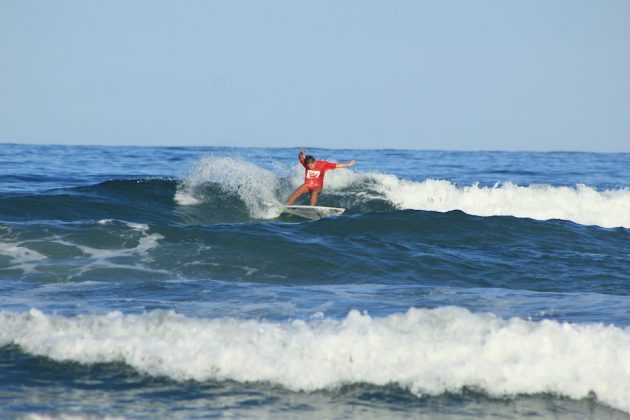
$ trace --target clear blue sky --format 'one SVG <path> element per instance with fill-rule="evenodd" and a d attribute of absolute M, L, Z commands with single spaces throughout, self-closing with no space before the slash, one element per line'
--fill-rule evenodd
<path fill-rule="evenodd" d="M 0 0 L 0 142 L 94 144 L 174 145 L 299 146 L 349 148 L 394 148 L 471 150 L 549 150 L 630 151 L 630 0 L 392 0 L 233 1 L 79 0 Z"/>

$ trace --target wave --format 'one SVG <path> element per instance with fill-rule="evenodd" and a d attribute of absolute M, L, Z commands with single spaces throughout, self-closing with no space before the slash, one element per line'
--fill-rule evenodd
<path fill-rule="evenodd" d="M 0 199 L 0 220 L 60 220 L 64 221 L 114 219 L 144 223 L 187 224 L 220 223 L 235 223 L 275 219 L 290 194 L 302 182 L 303 172 L 300 166 L 266 168 L 245 160 L 228 157 L 208 157 L 199 161 L 185 179 L 130 179 L 112 180 L 94 185 L 55 190 L 36 194 L 4 194 Z M 583 225 L 594 225 L 607 228 L 630 228 L 630 188 L 626 187 L 599 191 L 589 186 L 554 186 L 546 184 L 522 186 L 508 182 L 491 186 L 470 185 L 464 186 L 445 180 L 418 180 L 400 179 L 394 175 L 338 169 L 327 174 L 325 191 L 320 197 L 319 204 L 347 208 L 347 214 L 392 212 L 398 210 L 414 210 L 444 212 L 458 210 L 474 216 L 508 216 L 541 220 L 560 219 Z"/>
<path fill-rule="evenodd" d="M 209 157 L 201 160 L 193 169 L 190 176 L 185 179 L 176 192 L 174 199 L 179 205 L 192 205 L 212 201 L 218 201 L 215 196 L 211 201 L 206 193 L 205 197 L 202 188 L 209 184 L 217 185 L 224 194 L 238 198 L 244 203 L 252 217 L 262 219 L 278 217 L 278 208 L 282 205 L 278 198 L 279 186 L 279 180 L 273 172 L 246 161 L 228 157 Z"/>
<path fill-rule="evenodd" d="M 303 168 L 298 165 L 287 167 L 276 166 L 268 169 L 244 160 L 228 157 L 207 157 L 198 162 L 189 175 L 179 186 L 174 198 L 180 206 L 212 205 L 220 205 L 221 201 L 230 198 L 242 203 L 250 217 L 257 219 L 272 219 L 278 217 L 278 208 L 283 206 L 290 195 L 303 181 Z M 355 213 L 364 213 L 395 210 L 395 207 L 382 196 L 367 185 L 364 178 L 346 169 L 338 169 L 327 174 L 325 193 L 320 197 L 319 205 L 342 206 Z"/>
<path fill-rule="evenodd" d="M 186 225 L 129 222 L 106 219 L 82 222 L 0 223 L 0 279 L 12 279 L 19 275 L 22 280 L 42 282 L 101 280 L 132 282 L 136 280 L 181 278 L 280 284 L 372 284 L 389 283 L 439 286 L 516 288 L 524 290 L 578 292 L 587 287 L 589 291 L 627 296 L 630 292 L 626 276 L 628 234 L 622 230 L 612 231 L 562 222 L 542 222 L 526 219 L 470 216 L 458 211 L 443 213 L 407 210 L 384 213 L 374 213 L 327 219 L 314 223 L 230 223 Z"/>
<path fill-rule="evenodd" d="M 381 318 L 376 318 L 353 310 L 343 320 L 331 319 L 317 313 L 312 319 L 281 322 L 227 318 L 205 319 L 184 317 L 171 311 L 156 311 L 138 315 L 125 315 L 119 312 L 71 317 L 47 315 L 33 308 L 27 313 L 0 312 L 0 346 L 17 345 L 26 352 L 60 361 L 71 361 L 85 364 L 121 362 L 149 375 L 164 376 L 177 380 L 232 380 L 242 382 L 267 382 L 281 385 L 290 390 L 307 392 L 350 384 L 367 383 L 382 386 L 394 383 L 418 395 L 435 395 L 461 392 L 464 388 L 477 389 L 493 397 L 547 393 L 577 399 L 594 397 L 611 407 L 630 412 L 627 390 L 630 386 L 630 329 L 598 324 L 575 324 L 550 321 L 533 322 L 515 318 L 504 320 L 490 314 L 476 314 L 454 306 L 434 309 L 414 309 Z"/>
<path fill-rule="evenodd" d="M 521 186 L 508 182 L 491 186 L 470 185 L 460 186 L 446 180 L 432 180 L 415 181 L 375 172 L 358 172 L 344 169 L 328 172 L 326 179 L 326 187 L 319 204 L 344 207 L 355 213 L 377 212 L 399 210 L 416 210 L 445 212 L 457 210 L 476 216 L 509 216 L 542 220 L 561 219 L 584 225 L 595 225 L 608 228 L 619 227 L 630 228 L 630 187 L 600 191 L 584 185 L 570 186 L 554 186 L 545 184 Z M 302 181 L 302 170 L 299 165 L 283 170 L 282 175 L 243 160 L 224 157 L 209 157 L 198 162 L 191 174 L 178 188 L 175 199 L 178 204 L 185 206 L 215 202 L 217 197 L 204 191 L 203 186 L 213 185 L 225 194 L 236 197 L 243 203 L 251 217 L 259 219 L 277 218 L 277 208 Z"/>
<path fill-rule="evenodd" d="M 0 220 L 17 221 L 54 220 L 69 222 L 84 220 L 116 219 L 146 223 L 169 223 L 173 218 L 173 202 L 172 197 L 176 189 L 177 181 L 169 179 L 130 179 L 110 180 L 98 184 L 71 188 L 56 189 L 34 194 L 4 194 L 0 196 Z"/>
<path fill-rule="evenodd" d="M 481 187 L 477 184 L 469 186 L 458 186 L 446 180 L 427 180 L 420 182 L 401 180 L 393 176 L 375 175 L 379 181 L 377 189 L 399 208 L 445 212 L 453 210 L 460 210 L 466 213 L 479 216 L 509 216 L 541 220 L 562 219 L 585 225 L 596 225 L 609 228 L 618 227 L 630 228 L 630 188 L 599 191 L 584 185 L 578 185 L 574 187 L 564 186 L 539 185 L 521 186 L 510 183 L 498 184 L 491 187 Z"/>

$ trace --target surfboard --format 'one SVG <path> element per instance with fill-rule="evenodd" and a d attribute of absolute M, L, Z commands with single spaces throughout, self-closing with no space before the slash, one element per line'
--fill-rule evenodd
<path fill-rule="evenodd" d="M 333 216 L 338 216 L 342 214 L 345 210 L 344 208 L 339 208 L 319 206 L 299 205 L 294 205 L 290 206 L 287 206 L 281 209 L 281 211 L 290 214 L 312 220 L 318 220 L 322 218 Z"/>

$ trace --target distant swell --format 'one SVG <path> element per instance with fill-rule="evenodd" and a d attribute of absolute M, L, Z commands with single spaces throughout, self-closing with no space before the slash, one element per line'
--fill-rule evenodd
<path fill-rule="evenodd" d="M 627 391 L 630 387 L 630 329 L 599 324 L 573 324 L 551 321 L 531 322 L 520 319 L 503 320 L 492 315 L 474 314 L 460 308 L 447 307 L 432 310 L 417 309 L 377 319 L 353 310 L 341 321 L 316 316 L 313 320 L 282 323 L 228 318 L 210 319 L 187 318 L 172 312 L 153 312 L 141 315 L 124 315 L 118 312 L 69 318 L 44 314 L 36 309 L 20 314 L 0 312 L 0 346 L 14 344 L 31 354 L 45 356 L 55 360 L 85 363 L 122 362 L 150 375 L 163 375 L 179 380 L 207 380 L 264 381 L 282 385 L 288 389 L 310 391 L 363 382 L 378 385 L 396 383 L 418 394 L 436 394 L 461 391 L 463 387 L 473 387 L 496 397 L 523 394 L 551 393 L 576 399 L 593 397 L 612 407 L 630 412 Z"/>
<path fill-rule="evenodd" d="M 173 219 L 173 195 L 178 181 L 157 178 L 155 179 L 128 179 L 112 180 L 93 185 L 51 190 L 34 194 L 5 194 L 0 197 L 0 220 L 7 221 L 57 220 L 66 221 L 115 219 L 145 223 L 167 223 Z"/>

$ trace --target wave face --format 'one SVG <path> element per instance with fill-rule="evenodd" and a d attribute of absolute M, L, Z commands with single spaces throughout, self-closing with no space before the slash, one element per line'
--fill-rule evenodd
<path fill-rule="evenodd" d="M 123 281 L 127 283 L 149 279 L 187 279 L 254 282 L 261 284 L 301 285 L 314 284 L 386 284 L 455 287 L 495 287 L 543 292 L 578 292 L 588 287 L 588 291 L 623 296 L 630 295 L 630 285 L 627 281 L 627 232 L 611 231 L 564 222 L 541 222 L 525 219 L 470 216 L 460 212 L 437 213 L 407 210 L 347 216 L 310 223 L 295 223 L 295 218 L 281 218 L 279 222 L 184 225 L 126 222 L 107 219 L 77 223 L 16 223 L 0 227 L 0 279 L 12 280 L 17 275 L 26 280 L 42 283 L 93 281 Z"/>
<path fill-rule="evenodd" d="M 178 380 L 233 380 L 241 382 L 271 382 L 296 391 L 312 391 L 363 382 L 382 386 L 395 383 L 419 395 L 458 392 L 465 386 L 480 389 L 494 397 L 522 394 L 548 393 L 578 399 L 593 397 L 612 407 L 630 412 L 627 390 L 630 385 L 630 329 L 595 324 L 579 325 L 551 321 L 531 322 L 518 319 L 502 320 L 490 315 L 473 314 L 463 309 L 445 307 L 433 310 L 416 309 L 383 318 L 374 318 L 354 310 L 341 320 L 321 319 L 283 323 L 228 318 L 218 319 L 192 319 L 170 312 L 155 312 L 142 315 L 124 315 L 118 312 L 105 315 L 68 318 L 46 315 L 36 309 L 24 314 L 1 313 L 0 345 L 17 344 L 28 352 L 57 360 L 90 363 L 123 362 L 152 376 L 165 376 Z"/>

